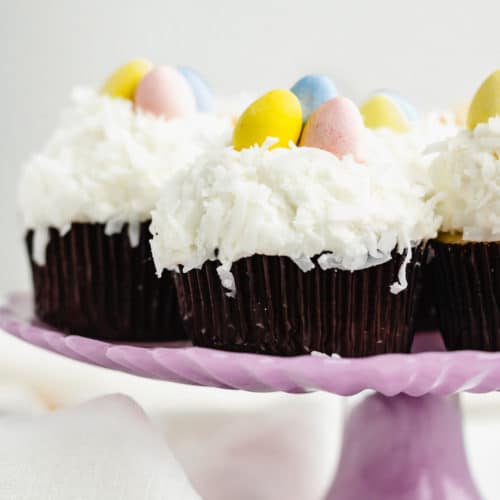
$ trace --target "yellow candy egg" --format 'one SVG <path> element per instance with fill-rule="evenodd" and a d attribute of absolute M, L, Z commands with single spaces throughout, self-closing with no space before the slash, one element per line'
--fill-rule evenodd
<path fill-rule="evenodd" d="M 233 135 L 233 145 L 236 151 L 256 145 L 262 145 L 268 136 L 277 138 L 278 142 L 271 147 L 288 147 L 290 141 L 297 144 L 302 128 L 302 112 L 299 100 L 291 91 L 283 89 L 275 89 L 265 94 L 255 101 L 245 110 L 236 123 Z"/>
<path fill-rule="evenodd" d="M 388 97 L 382 94 L 378 94 L 371 97 L 361 105 L 360 110 L 362 116 L 366 127 L 373 129 L 380 128 L 389 128 L 397 132 L 404 132 L 408 130 L 408 121 L 399 107 Z"/>
<path fill-rule="evenodd" d="M 472 130 L 480 123 L 485 123 L 492 117 L 500 115 L 500 69 L 492 73 L 482 84 L 477 91 L 470 105 L 467 117 L 467 127 Z"/>
<path fill-rule="evenodd" d="M 153 67 L 152 63 L 146 60 L 138 59 L 128 62 L 120 67 L 110 76 L 101 89 L 101 93 L 106 94 L 112 97 L 118 97 L 130 100 L 132 100 L 137 86 L 141 80 Z"/>

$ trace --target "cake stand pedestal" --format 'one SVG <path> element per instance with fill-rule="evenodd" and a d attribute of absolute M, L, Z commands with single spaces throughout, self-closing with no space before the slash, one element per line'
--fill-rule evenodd
<path fill-rule="evenodd" d="M 385 500 L 479 500 L 480 496 L 470 474 L 464 448 L 458 395 L 449 397 L 426 395 L 417 398 L 405 395 L 389 397 L 378 394 L 369 396 L 353 409 L 345 425 L 341 456 L 334 481 L 326 499 L 331 500 L 358 500 L 362 499 Z"/>
<path fill-rule="evenodd" d="M 261 392 L 278 391 L 300 393 L 318 390 L 346 396 L 369 390 L 376 391 L 363 399 L 351 412 L 345 423 L 342 451 L 335 478 L 325 500 L 480 500 L 480 495 L 471 477 L 464 448 L 458 392 L 493 392 L 500 389 L 500 354 L 472 351 L 444 352 L 438 333 L 417 333 L 412 354 L 391 354 L 355 359 L 316 355 L 285 357 L 226 352 L 184 345 L 145 345 L 115 344 L 57 332 L 32 318 L 30 295 L 12 293 L 0 310 L 0 328 L 28 342 L 77 360 L 146 377 L 196 385 Z"/>

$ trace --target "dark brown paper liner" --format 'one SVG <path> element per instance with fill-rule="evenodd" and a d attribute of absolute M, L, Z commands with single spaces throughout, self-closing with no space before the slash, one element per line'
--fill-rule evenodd
<path fill-rule="evenodd" d="M 33 277 L 35 310 L 38 318 L 50 325 L 70 333 L 104 340 L 138 341 L 167 341 L 185 338 L 179 314 L 174 284 L 171 275 L 165 271 L 160 280 L 156 276 L 149 243 L 148 222 L 140 225 L 140 239 L 137 247 L 131 247 L 126 225 L 121 232 L 110 236 L 106 235 L 102 224 L 73 224 L 68 232 L 62 237 L 56 229 L 50 229 L 50 237 L 46 252 L 46 265 L 40 266 L 33 261 L 33 231 L 27 232 L 26 239 Z"/>
<path fill-rule="evenodd" d="M 434 255 L 432 247 L 427 244 L 425 251 L 422 266 L 420 284 L 419 299 L 417 309 L 415 325 L 416 332 L 423 331 L 433 331 L 438 329 L 438 323 L 436 301 L 436 293 L 434 283 L 433 268 L 430 264 Z"/>
<path fill-rule="evenodd" d="M 330 354 L 335 352 L 345 356 L 363 356 L 391 352 L 409 352 L 413 338 L 417 283 L 423 249 L 414 249 L 414 256 L 407 268 L 408 288 L 397 295 L 390 293 L 389 288 L 396 278 L 404 257 L 397 255 L 389 262 L 363 270 L 352 272 L 332 269 L 324 271 L 317 266 L 304 274 L 290 258 L 258 255 L 236 261 L 231 269 L 235 279 L 237 292 L 234 298 L 227 296 L 216 270 L 218 263 L 206 262 L 201 269 L 174 275 L 181 313 L 187 330 L 191 333 L 195 345 L 229 350 L 284 355 L 294 355 L 318 351 Z"/>
<path fill-rule="evenodd" d="M 446 346 L 449 350 L 466 349 L 475 349 L 493 351 L 500 350 L 500 243 L 481 243 L 449 244 L 436 240 L 431 243 L 435 256 L 431 263 L 435 283 L 439 322 Z"/>

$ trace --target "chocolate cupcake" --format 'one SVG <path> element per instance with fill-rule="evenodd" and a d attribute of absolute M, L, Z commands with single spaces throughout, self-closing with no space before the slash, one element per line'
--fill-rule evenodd
<path fill-rule="evenodd" d="M 403 97 L 397 93 L 387 90 L 380 90 L 372 94 L 360 107 L 366 126 L 372 129 L 374 142 L 374 147 L 383 158 L 389 154 L 399 167 L 406 170 L 406 174 L 415 184 L 420 185 L 425 192 L 431 192 L 432 186 L 429 176 L 429 166 L 435 154 L 421 154 L 429 145 L 446 139 L 456 134 L 462 119 L 452 111 L 436 110 L 420 115 L 412 105 Z M 433 270 L 426 264 L 432 256 L 432 249 L 427 247 L 422 265 L 421 293 L 416 315 L 416 331 L 434 331 L 438 329 L 435 299 L 435 289 L 433 283 Z"/>
<path fill-rule="evenodd" d="M 179 102 L 164 116 L 160 109 L 159 116 L 140 110 L 140 103 L 133 104 L 134 86 L 140 85 L 144 75 L 150 75 L 148 85 L 166 85 L 164 80 L 150 82 L 157 78 L 147 63 L 134 61 L 118 70 L 108 81 L 100 94 L 90 89 L 77 89 L 73 92 L 71 105 L 63 115 L 61 123 L 42 152 L 31 159 L 24 169 L 19 190 L 19 205 L 25 232 L 34 285 L 35 310 L 41 320 L 64 331 L 100 339 L 131 341 L 168 341 L 185 337 L 180 321 L 173 279 L 168 271 L 156 278 L 148 238 L 148 228 L 153 208 L 163 183 L 179 168 L 183 167 L 212 144 L 222 145 L 229 141 L 232 128 L 230 118 L 218 117 L 212 114 L 194 112 L 194 95 L 184 108 Z M 190 88 L 179 74 L 175 83 Z M 169 76 L 176 70 L 162 71 Z M 158 106 L 168 106 L 164 99 Z"/>
<path fill-rule="evenodd" d="M 437 199 L 436 212 L 442 219 L 440 237 L 431 244 L 435 258 L 431 261 L 440 326 L 448 349 L 476 349 L 494 351 L 500 350 L 500 105 L 495 109 L 494 102 L 500 103 L 500 69 L 488 78 L 480 88 L 471 104 L 468 117 L 468 129 L 432 149 L 440 153 L 432 163 L 430 171 Z"/>
<path fill-rule="evenodd" d="M 474 242 L 459 240 L 443 234 L 440 239 L 436 240 L 431 243 L 435 256 L 431 264 L 434 278 L 439 324 L 448 350 L 471 349 L 494 351 L 500 350 L 500 242 Z"/>
<path fill-rule="evenodd" d="M 134 247 L 130 243 L 127 224 L 117 233 L 107 235 L 104 224 L 74 223 L 64 235 L 52 227 L 49 231 L 49 239 L 45 246 L 45 264 L 39 264 L 35 259 L 35 230 L 28 230 L 26 240 L 34 286 L 34 300 L 36 316 L 46 323 L 68 333 L 108 340 L 137 341 L 155 341 L 180 340 L 185 338 L 178 310 L 177 299 L 171 274 L 165 271 L 160 278 L 156 277 L 149 245 L 148 221 L 139 225 L 139 240 Z"/>
<path fill-rule="evenodd" d="M 363 356 L 392 352 L 409 352 L 413 337 L 420 268 L 426 239 L 435 235 L 438 222 L 434 215 L 431 203 L 424 200 L 422 188 L 409 180 L 404 170 L 391 161 L 357 161 L 352 154 L 335 154 L 306 144 L 311 138 L 306 126 L 302 147 L 271 149 L 273 140 L 239 151 L 229 148 L 204 155 L 193 164 L 190 171 L 184 170 L 169 180 L 153 214 L 151 229 L 153 255 L 158 272 L 176 270 L 175 279 L 182 318 L 196 345 L 230 350 L 287 355 L 295 355 L 317 351 L 345 356 Z M 324 104 L 350 113 L 353 108 L 343 97 Z"/>

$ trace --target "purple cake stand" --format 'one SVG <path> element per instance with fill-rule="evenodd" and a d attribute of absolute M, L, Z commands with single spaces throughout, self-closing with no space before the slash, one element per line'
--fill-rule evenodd
<path fill-rule="evenodd" d="M 182 383 L 259 392 L 276 391 L 299 393 L 319 390 L 341 395 L 353 395 L 367 389 L 375 391 L 354 408 L 345 426 L 341 456 L 327 500 L 479 500 L 480 496 L 469 472 L 462 434 L 461 414 L 457 393 L 462 392 L 488 392 L 500 389 L 500 354 L 473 351 L 445 352 L 438 332 L 417 333 L 412 354 L 390 354 L 358 359 L 347 359 L 319 354 L 293 357 L 283 357 L 227 352 L 176 344 L 135 345 L 104 342 L 58 332 L 33 319 L 31 297 L 27 294 L 11 294 L 0 310 L 0 328 L 30 343 L 80 361 L 145 377 Z"/>

